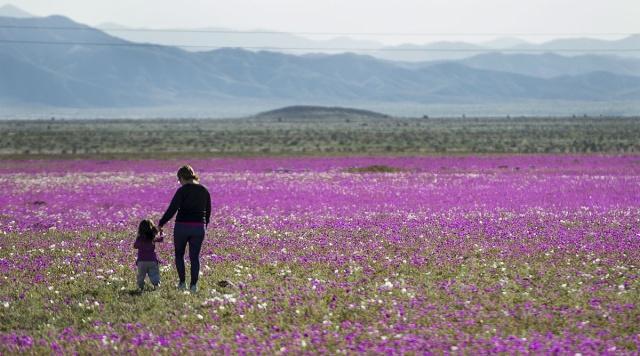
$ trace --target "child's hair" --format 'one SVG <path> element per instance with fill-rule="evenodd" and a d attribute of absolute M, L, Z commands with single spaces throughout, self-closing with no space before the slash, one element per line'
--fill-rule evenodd
<path fill-rule="evenodd" d="M 179 169 L 177 173 L 177 177 L 182 179 L 186 181 L 191 180 L 193 180 L 198 181 L 199 179 L 198 175 L 195 172 L 193 168 L 189 165 L 184 165 Z"/>
<path fill-rule="evenodd" d="M 155 238 L 159 231 L 159 230 L 151 220 L 147 219 L 140 221 L 140 223 L 138 229 L 138 235 L 142 237 L 144 237 L 151 240 Z"/>

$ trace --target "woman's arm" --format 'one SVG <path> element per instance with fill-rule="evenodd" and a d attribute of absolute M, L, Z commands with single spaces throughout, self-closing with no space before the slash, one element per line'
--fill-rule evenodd
<path fill-rule="evenodd" d="M 208 225 L 210 221 L 211 209 L 211 200 L 210 195 L 207 191 L 206 208 L 206 224 Z"/>
<path fill-rule="evenodd" d="M 162 228 L 175 214 L 180 206 L 182 202 L 182 190 L 178 189 L 174 195 L 170 204 L 166 211 L 162 217 L 159 222 L 159 227 Z"/>

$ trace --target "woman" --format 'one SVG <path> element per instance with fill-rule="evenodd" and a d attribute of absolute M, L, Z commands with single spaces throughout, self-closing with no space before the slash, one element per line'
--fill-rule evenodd
<path fill-rule="evenodd" d="M 178 288 L 182 290 L 186 289 L 185 280 L 185 273 L 184 256 L 187 244 L 189 245 L 189 257 L 191 262 L 190 291 L 193 293 L 197 292 L 197 285 L 200 267 L 199 256 L 201 248 L 205 235 L 206 228 L 210 221 L 211 207 L 210 195 L 207 189 L 199 183 L 199 179 L 191 166 L 185 165 L 178 170 L 177 176 L 181 186 L 176 192 L 169 206 L 159 222 L 160 232 L 165 224 L 177 213 L 174 230 L 175 263 L 179 277 Z"/>

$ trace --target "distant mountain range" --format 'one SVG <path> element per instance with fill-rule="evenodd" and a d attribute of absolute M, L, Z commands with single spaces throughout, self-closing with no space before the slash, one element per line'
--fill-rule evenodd
<path fill-rule="evenodd" d="M 415 62 L 439 60 L 453 60 L 467 58 L 493 51 L 508 51 L 513 54 L 531 54 L 558 53 L 572 56 L 589 54 L 612 55 L 627 57 L 640 58 L 640 34 L 633 35 L 617 40 L 604 40 L 585 38 L 572 38 L 558 39 L 538 44 L 531 43 L 515 38 L 500 38 L 477 44 L 455 41 L 443 41 L 424 44 L 405 44 L 394 46 L 386 46 L 380 42 L 369 40 L 359 40 L 343 36 L 325 40 L 311 39 L 292 34 L 269 31 L 262 33 L 258 30 L 245 32 L 222 28 L 166 29 L 159 31 L 153 29 L 133 28 L 111 23 L 106 23 L 99 26 L 108 34 L 134 42 L 149 43 L 181 47 L 190 51 L 200 51 L 217 47 L 265 47 L 277 49 L 281 48 L 280 52 L 297 54 L 312 53 L 332 53 L 349 51 L 355 53 L 364 54 L 387 60 Z"/>
<path fill-rule="evenodd" d="M 640 58 L 640 33 L 616 40 L 605 40 L 586 38 L 564 38 L 537 44 L 527 42 L 521 39 L 506 37 L 480 43 L 471 43 L 456 41 L 443 41 L 424 44 L 410 43 L 394 46 L 386 46 L 378 41 L 356 39 L 344 36 L 327 39 L 313 39 L 289 33 L 266 30 L 238 31 L 224 28 L 166 29 L 159 31 L 155 29 L 133 28 L 114 23 L 103 23 L 99 27 L 105 33 L 128 41 L 178 47 L 190 51 L 202 51 L 225 47 L 260 48 L 266 47 L 280 52 L 293 54 L 322 53 L 334 54 L 344 52 L 350 52 L 369 55 L 386 60 L 415 62 L 464 59 L 494 51 L 507 51 L 511 54 L 534 54 L 553 53 L 573 56 L 578 55 L 592 54 Z M 35 16 L 13 5 L 0 6 L 0 17 L 28 18 Z"/>
<path fill-rule="evenodd" d="M 190 52 L 174 47 L 155 45 L 140 45 L 110 35 L 60 16 L 30 18 L 0 17 L 0 102 L 6 105 L 38 105 L 64 107 L 120 107 L 172 105 L 211 105 L 233 99 L 286 100 L 300 102 L 366 101 L 371 102 L 458 103 L 511 102 L 515 100 L 564 100 L 589 101 L 640 100 L 640 62 L 636 59 L 598 56 L 565 57 L 554 55 L 523 55 L 485 54 L 455 62 L 415 63 L 398 63 L 357 54 L 321 54 L 297 56 L 266 51 L 256 52 L 238 49 L 224 49 L 200 52 Z M 35 26 L 50 28 L 46 30 L 24 29 Z M 60 30 L 55 28 L 69 28 L 75 30 Z"/>
<path fill-rule="evenodd" d="M 7 4 L 0 7 L 0 17 L 5 17 L 24 18 L 35 17 L 35 16 L 15 6 L 10 4 Z"/>
<path fill-rule="evenodd" d="M 612 56 L 593 55 L 563 56 L 551 53 L 537 54 L 515 54 L 487 53 L 460 60 L 459 63 L 474 68 L 501 71 L 537 77 L 550 78 L 565 75 L 579 75 L 599 71 L 634 76 L 640 76 L 640 59 Z"/>
<path fill-rule="evenodd" d="M 413 62 L 439 60 L 449 60 L 462 59 L 492 52 L 507 51 L 511 54 L 536 54 L 553 53 L 571 56 L 593 54 L 613 56 L 613 55 L 634 58 L 640 58 L 640 35 L 636 34 L 617 40 L 604 40 L 584 38 L 559 39 L 539 44 L 535 44 L 512 39 L 501 39 L 481 44 L 474 44 L 463 42 L 438 42 L 422 45 L 413 44 L 385 47 L 380 51 L 369 53 L 379 58 L 397 61 L 408 61 Z"/>
<path fill-rule="evenodd" d="M 640 35 L 633 35 L 617 40 L 604 40 L 584 38 L 573 38 L 559 39 L 537 44 L 514 38 L 501 38 L 477 44 L 455 41 L 442 41 L 425 44 L 405 44 L 394 46 L 386 46 L 380 42 L 369 40 L 359 40 L 344 36 L 325 40 L 311 39 L 292 34 L 269 31 L 261 34 L 259 30 L 244 32 L 221 28 L 179 29 L 157 31 L 152 29 L 130 28 L 116 24 L 102 24 L 105 33 L 134 42 L 149 43 L 181 47 L 186 50 L 195 51 L 211 50 L 217 47 L 271 48 L 285 53 L 300 54 L 321 52 L 326 53 L 350 52 L 368 55 L 387 60 L 415 62 L 439 60 L 453 60 L 467 58 L 493 51 L 508 51 L 513 54 L 521 53 L 526 54 L 556 53 L 570 56 L 590 54 L 615 55 L 626 57 L 640 58 Z"/>
<path fill-rule="evenodd" d="M 324 40 L 308 38 L 288 33 L 265 30 L 245 31 L 237 31 L 225 28 L 210 27 L 206 28 L 184 29 L 165 29 L 159 30 L 140 28 L 132 28 L 113 23 L 105 23 L 97 27 L 107 34 L 134 42 L 159 44 L 161 45 L 179 47 L 188 51 L 202 51 L 225 47 L 240 48 L 275 48 L 284 53 L 299 54 L 319 52 L 331 53 L 344 52 L 335 48 L 351 51 L 370 48 L 374 49 L 385 47 L 382 43 L 374 41 L 353 39 L 345 36 L 336 37 Z"/>

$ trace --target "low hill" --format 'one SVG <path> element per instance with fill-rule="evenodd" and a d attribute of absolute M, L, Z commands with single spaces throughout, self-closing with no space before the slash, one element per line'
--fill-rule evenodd
<path fill-rule="evenodd" d="M 335 107 L 313 106 L 290 106 L 257 114 L 253 117 L 260 119 L 289 121 L 304 120 L 312 120 L 351 119 L 355 120 L 368 119 L 379 119 L 388 118 L 389 116 L 381 113 L 365 110 L 351 108 Z"/>

